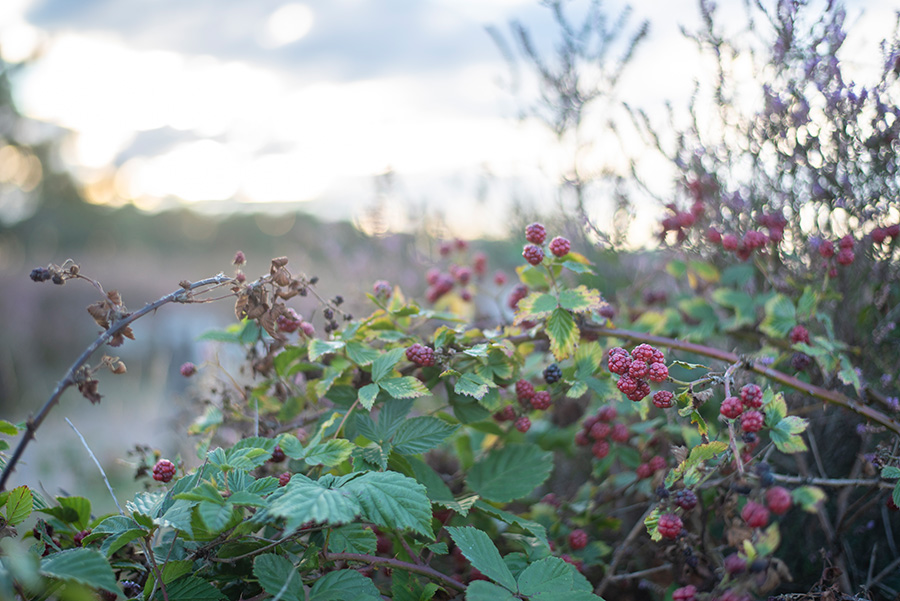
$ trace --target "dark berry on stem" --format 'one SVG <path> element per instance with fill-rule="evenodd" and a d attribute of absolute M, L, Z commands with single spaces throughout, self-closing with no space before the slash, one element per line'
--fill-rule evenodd
<path fill-rule="evenodd" d="M 546 230 L 542 224 L 536 222 L 527 226 L 525 231 L 526 239 L 529 242 L 536 245 L 542 245 L 546 238 Z"/>
<path fill-rule="evenodd" d="M 534 386 L 526 380 L 517 380 L 515 387 L 517 398 L 523 404 L 531 400 L 531 399 L 535 394 Z"/>
<path fill-rule="evenodd" d="M 165 483 L 171 481 L 176 472 L 176 467 L 172 462 L 166 459 L 160 459 L 155 465 L 153 469 L 153 479 Z"/>
<path fill-rule="evenodd" d="M 584 530 L 576 529 L 569 533 L 568 538 L 568 542 L 571 549 L 576 550 L 581 550 L 587 546 L 589 539 L 587 534 Z"/>
<path fill-rule="evenodd" d="M 292 475 L 291 473 L 286 471 L 279 475 L 278 479 L 279 481 L 279 486 L 286 486 L 291 479 Z"/>
<path fill-rule="evenodd" d="M 562 373 L 560 367 L 555 363 L 548 366 L 543 372 L 544 381 L 548 384 L 552 384 L 559 381 L 562 377 Z"/>
<path fill-rule="evenodd" d="M 672 502 L 677 506 L 686 511 L 693 509 L 698 504 L 698 499 L 695 493 L 689 489 L 681 489 L 672 494 Z"/>
<path fill-rule="evenodd" d="M 528 263 L 535 266 L 541 263 L 544 257 L 544 253 L 541 247 L 532 244 L 524 247 L 522 255 Z"/>
<path fill-rule="evenodd" d="M 568 254 L 570 251 L 571 246 L 569 241 L 565 238 L 557 236 L 550 242 L 549 247 L 550 251 L 557 257 L 562 257 Z"/>
<path fill-rule="evenodd" d="M 434 365 L 434 352 L 432 348 L 416 343 L 406 349 L 406 356 L 408 360 L 420 366 L 426 367 Z"/>
<path fill-rule="evenodd" d="M 537 410 L 547 410 L 551 405 L 551 396 L 549 391 L 537 391 L 530 401 L 532 407 Z"/>
<path fill-rule="evenodd" d="M 790 340 L 792 344 L 794 344 L 802 342 L 808 344 L 810 343 L 810 339 L 808 330 L 802 325 L 796 325 L 791 331 L 789 335 Z"/>
<path fill-rule="evenodd" d="M 281 446 L 276 445 L 273 450 L 272 455 L 269 460 L 270 462 L 275 463 L 283 462 L 286 458 L 284 451 L 279 447 Z"/>
<path fill-rule="evenodd" d="M 520 432 L 525 433 L 530 429 L 531 425 L 530 419 L 526 416 L 520 416 L 515 422 L 514 427 Z"/>

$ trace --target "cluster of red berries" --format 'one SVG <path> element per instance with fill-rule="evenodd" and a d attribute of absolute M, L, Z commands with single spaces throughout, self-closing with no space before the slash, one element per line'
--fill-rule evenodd
<path fill-rule="evenodd" d="M 829 261 L 833 258 L 839 265 L 846 266 L 852 264 L 855 258 L 854 249 L 855 245 L 855 241 L 852 235 L 847 234 L 838 241 L 838 247 L 837 252 L 833 242 L 829 240 L 823 240 L 819 242 L 817 249 L 820 256 Z M 831 263 L 829 271 L 829 276 L 834 277 L 838 274 L 835 266 Z"/>
<path fill-rule="evenodd" d="M 537 265 L 543 262 L 545 255 L 543 246 L 547 236 L 545 227 L 541 224 L 536 222 L 527 226 L 525 232 L 526 240 L 530 243 L 525 246 L 523 250 L 523 256 L 530 265 Z M 565 238 L 557 236 L 552 239 L 548 245 L 548 249 L 555 257 L 564 257 L 571 251 L 571 243 Z"/>
<path fill-rule="evenodd" d="M 668 377 L 668 371 L 663 353 L 649 344 L 639 344 L 630 354 L 624 349 L 616 346 L 608 351 L 608 367 L 609 371 L 620 376 L 616 386 L 626 397 L 635 402 L 640 401 L 650 394 L 650 387 L 647 379 L 656 382 L 664 382 Z M 666 395 L 660 395 L 659 406 L 669 405 L 672 399 Z"/>
<path fill-rule="evenodd" d="M 531 382 L 520 378 L 515 385 L 515 391 L 520 407 L 526 412 L 531 409 L 542 411 L 549 409 L 552 404 L 551 393 L 547 390 L 536 390 Z M 508 421 L 514 421 L 514 427 L 522 433 L 527 432 L 531 426 L 530 418 L 526 415 L 519 413 L 514 405 L 510 404 L 494 414 L 494 419 L 499 422 Z"/>
<path fill-rule="evenodd" d="M 422 367 L 429 367 L 434 365 L 434 350 L 430 347 L 424 346 L 418 343 L 415 343 L 406 349 L 406 356 L 408 360 Z"/>
<path fill-rule="evenodd" d="M 630 439 L 630 432 L 627 424 L 614 422 L 619 414 L 612 405 L 607 405 L 600 408 L 597 413 L 584 419 L 581 429 L 575 434 L 574 443 L 579 446 L 590 446 L 592 455 L 598 459 L 603 459 L 608 456 L 611 449 L 611 443 L 626 444 Z M 655 455 L 642 462 L 636 469 L 636 473 L 639 479 L 646 479 L 652 477 L 655 473 L 668 469 L 667 461 L 661 455 Z"/>
<path fill-rule="evenodd" d="M 763 393 L 759 386 L 751 383 L 743 386 L 740 392 L 740 397 L 732 396 L 723 400 L 720 406 L 720 414 L 727 419 L 735 419 L 739 418 L 742 431 L 746 433 L 755 433 L 762 429 L 764 422 L 764 414 L 757 410 L 763 406 Z"/>
<path fill-rule="evenodd" d="M 170 482 L 176 473 L 176 466 L 170 461 L 166 459 L 160 459 L 155 465 L 152 472 L 154 480 L 165 483 Z"/>
<path fill-rule="evenodd" d="M 472 301 L 473 295 L 469 285 L 474 278 L 481 279 L 487 272 L 487 255 L 482 252 L 476 252 L 472 257 L 471 266 L 455 264 L 450 265 L 445 272 L 435 268 L 429 269 L 426 273 L 426 281 L 428 285 L 425 295 L 428 302 L 433 303 L 453 290 L 456 285 L 460 286 L 459 296 L 463 301 Z M 442 257 L 447 257 L 455 251 L 465 253 L 469 250 L 468 242 L 460 239 L 453 241 L 444 241 L 439 246 L 439 252 Z M 497 272 L 494 279 L 498 286 L 506 282 L 506 276 L 501 272 Z M 381 294 L 390 293 L 382 288 Z M 376 288 L 376 296 L 379 296 L 379 292 Z"/>
<path fill-rule="evenodd" d="M 314 337 L 315 333 L 314 326 L 310 323 L 306 321 L 292 308 L 288 308 L 276 318 L 276 324 L 279 330 L 286 333 L 292 333 L 300 329 L 309 337 Z"/>

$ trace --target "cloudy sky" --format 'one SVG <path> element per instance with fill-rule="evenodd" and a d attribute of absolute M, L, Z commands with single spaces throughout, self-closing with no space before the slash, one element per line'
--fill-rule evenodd
<path fill-rule="evenodd" d="M 471 236 L 501 232 L 488 224 L 498 222 L 513 199 L 548 208 L 553 205 L 552 183 L 567 160 L 540 126 L 515 120 L 524 98 L 509 91 L 510 69 L 484 27 L 493 26 L 508 34 L 511 19 L 523 21 L 546 49 L 555 35 L 548 11 L 535 0 L 109 0 L 1 0 L 0 5 L 0 52 L 6 60 L 19 61 L 39 49 L 38 57 L 17 80 L 17 100 L 24 114 L 68 129 L 63 155 L 94 203 L 133 203 L 150 211 L 184 201 L 206 210 L 233 207 L 235 201 L 259 206 L 300 201 L 327 217 L 355 217 L 374 200 L 376 176 L 390 169 L 396 174 L 394 196 L 403 202 L 445 208 L 452 234 Z M 621 91 L 633 103 L 657 112 L 665 99 L 684 102 L 699 71 L 692 45 L 679 34 L 679 25 L 696 26 L 698 12 L 695 0 L 639 1 L 632 22 L 651 19 L 651 41 L 642 47 Z M 850 21 L 859 34 L 848 42 L 848 50 L 877 61 L 877 40 L 889 34 L 893 11 L 884 0 L 851 2 Z M 741 19 L 743 1 L 721 1 L 723 15 Z M 395 227 L 409 226 L 403 211 L 397 211 Z M 613 16 L 624 2 L 606 2 Z M 615 141 L 608 141 L 612 156 L 621 156 Z M 586 3 L 577 0 L 570 6 L 575 12 Z"/>

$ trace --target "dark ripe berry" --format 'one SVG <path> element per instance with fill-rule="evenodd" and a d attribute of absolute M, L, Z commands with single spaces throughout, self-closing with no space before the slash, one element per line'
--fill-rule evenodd
<path fill-rule="evenodd" d="M 673 590 L 672 597 L 672 601 L 695 601 L 697 590 L 694 585 L 689 585 Z"/>
<path fill-rule="evenodd" d="M 791 364 L 792 368 L 796 371 L 804 371 L 809 368 L 812 363 L 812 360 L 810 356 L 801 352 L 797 352 L 792 355 L 791 360 Z"/>
<path fill-rule="evenodd" d="M 618 443 L 624 443 L 628 441 L 630 437 L 628 427 L 624 424 L 619 423 L 614 425 L 612 431 L 610 435 L 611 440 Z"/>
<path fill-rule="evenodd" d="M 612 429 L 608 423 L 602 422 L 596 422 L 591 428 L 589 432 L 590 437 L 597 441 L 606 439 L 610 434 Z"/>
<path fill-rule="evenodd" d="M 740 393 L 741 402 L 749 408 L 757 409 L 762 406 L 763 393 L 759 386 L 751 383 L 752 384 L 747 384 L 742 387 Z"/>
<path fill-rule="evenodd" d="M 647 378 L 649 371 L 649 365 L 647 362 L 639 360 L 633 360 L 630 366 L 629 365 L 628 375 L 635 379 L 640 379 Z"/>
<path fill-rule="evenodd" d="M 663 409 L 671 408 L 674 404 L 674 393 L 665 390 L 654 393 L 652 400 L 654 406 Z"/>
<path fill-rule="evenodd" d="M 558 236 L 553 238 L 549 245 L 549 249 L 555 256 L 560 257 L 567 255 L 570 251 L 571 246 L 569 240 Z"/>
<path fill-rule="evenodd" d="M 568 544 L 572 550 L 581 550 L 587 546 L 589 539 L 587 533 L 583 530 L 577 529 L 570 532 L 568 536 Z"/>
<path fill-rule="evenodd" d="M 611 373 L 622 375 L 627 374 L 632 363 L 632 360 L 630 356 L 624 353 L 614 353 L 610 352 L 608 355 L 608 368 Z"/>
<path fill-rule="evenodd" d="M 543 261 L 544 255 L 543 249 L 539 246 L 531 244 L 524 247 L 522 255 L 528 263 L 535 266 L 539 264 Z"/>
<path fill-rule="evenodd" d="M 143 591 L 143 587 L 135 581 L 125 580 L 120 583 L 123 589 L 124 596 L 129 599 L 135 598 Z"/>
<path fill-rule="evenodd" d="M 878 227 L 872 230 L 871 235 L 873 242 L 879 244 L 883 243 L 886 237 L 887 237 L 887 233 L 885 229 L 881 227 Z"/>
<path fill-rule="evenodd" d="M 693 509 L 698 504 L 698 499 L 695 493 L 689 489 L 681 489 L 672 494 L 672 502 L 677 506 L 686 511 Z"/>
<path fill-rule="evenodd" d="M 46 281 L 52 278 L 52 273 L 48 269 L 44 268 L 34 268 L 30 273 L 30 277 L 33 281 L 37 282 L 41 282 Z"/>
<path fill-rule="evenodd" d="M 634 393 L 637 389 L 639 381 L 626 374 L 621 376 L 617 382 L 617 387 L 623 394 L 628 395 Z"/>
<path fill-rule="evenodd" d="M 187 362 L 182 364 L 180 368 L 180 372 L 182 376 L 186 377 L 190 377 L 196 374 L 197 370 L 196 366 L 192 362 Z"/>
<path fill-rule="evenodd" d="M 51 280 L 53 284 L 58 285 L 62 285 L 66 282 L 60 274 L 52 274 Z"/>
<path fill-rule="evenodd" d="M 888 236 L 893 238 L 897 238 L 900 234 L 900 224 L 893 224 L 886 227 L 885 230 Z"/>
<path fill-rule="evenodd" d="M 515 421 L 514 426 L 517 430 L 523 433 L 527 432 L 530 429 L 531 425 L 530 419 L 526 416 L 521 416 Z"/>
<path fill-rule="evenodd" d="M 153 469 L 153 478 L 160 482 L 167 483 L 171 481 L 176 472 L 176 467 L 172 462 L 166 459 L 160 459 L 155 465 Z"/>
<path fill-rule="evenodd" d="M 719 244 L 722 240 L 722 236 L 720 232 L 711 226 L 706 232 L 706 236 L 708 241 L 714 244 Z"/>
<path fill-rule="evenodd" d="M 103 601 L 115 601 L 118 597 L 117 593 L 103 589 L 99 589 L 97 592 L 99 597 Z"/>
<path fill-rule="evenodd" d="M 760 485 L 764 487 L 768 487 L 773 485 L 775 481 L 774 476 L 771 472 L 765 472 L 759 476 Z"/>
<path fill-rule="evenodd" d="M 288 333 L 292 333 L 299 329 L 302 319 L 300 315 L 298 315 L 294 309 L 288 308 L 285 313 L 279 315 L 276 319 L 276 324 L 279 330 Z"/>
<path fill-rule="evenodd" d="M 744 244 L 748 249 L 753 250 L 765 246 L 768 241 L 767 236 L 762 232 L 754 230 L 750 230 L 744 234 L 743 240 Z"/>
<path fill-rule="evenodd" d="M 515 419 L 516 415 L 515 407 L 512 405 L 507 405 L 497 413 L 498 421 L 511 421 Z"/>
<path fill-rule="evenodd" d="M 591 444 L 591 440 L 587 432 L 580 430 L 575 434 L 574 441 L 577 446 L 587 446 Z"/>
<path fill-rule="evenodd" d="M 434 365 L 434 352 L 432 348 L 416 343 L 406 349 L 406 356 L 408 360 L 420 366 L 424 366 L 425 367 Z"/>
<path fill-rule="evenodd" d="M 890 494 L 886 500 L 885 504 L 888 510 L 893 512 L 900 511 L 900 507 L 897 506 L 893 499 L 893 498 Z"/>
<path fill-rule="evenodd" d="M 683 524 L 681 519 L 675 514 L 663 514 L 658 521 L 658 531 L 663 538 L 676 539 L 683 529 Z"/>
<path fill-rule="evenodd" d="M 658 455 L 656 455 L 650 458 L 648 463 L 650 467 L 653 472 L 661 471 L 667 469 L 668 466 L 664 458 Z"/>
<path fill-rule="evenodd" d="M 287 485 L 291 479 L 292 475 L 290 472 L 286 471 L 279 475 L 278 479 L 279 483 L 279 486 L 283 487 Z"/>
<path fill-rule="evenodd" d="M 655 491 L 657 496 L 661 499 L 665 499 L 669 498 L 670 494 L 669 490 L 663 485 L 659 485 Z"/>
<path fill-rule="evenodd" d="M 515 383 L 515 389 L 518 401 L 523 404 L 531 400 L 535 394 L 535 390 L 533 385 L 529 381 L 520 379 Z"/>
<path fill-rule="evenodd" d="M 643 361 L 649 363 L 653 362 L 656 349 L 650 345 L 645 343 L 643 343 L 634 348 L 631 353 L 633 359 Z"/>
<path fill-rule="evenodd" d="M 526 240 L 536 245 L 542 245 L 546 238 L 546 230 L 542 224 L 536 222 L 527 226 L 525 232 Z"/>
<path fill-rule="evenodd" d="M 771 473 L 771 465 L 766 462 L 759 462 L 754 468 L 754 470 L 758 475 L 762 475 L 766 473 Z"/>
<path fill-rule="evenodd" d="M 818 253 L 824 258 L 831 258 L 835 254 L 834 246 L 832 242 L 828 240 L 823 240 L 820 244 L 818 248 Z"/>
<path fill-rule="evenodd" d="M 639 479 L 645 479 L 649 478 L 653 475 L 654 471 L 651 466 L 647 463 L 640 463 L 636 469 L 636 474 Z"/>
<path fill-rule="evenodd" d="M 841 249 L 837 255 L 836 260 L 840 265 L 847 266 L 853 263 L 855 256 L 854 251 L 850 249 Z"/>
<path fill-rule="evenodd" d="M 373 288 L 373 293 L 375 297 L 381 300 L 386 300 L 391 297 L 393 290 L 389 282 L 384 280 L 379 280 L 374 283 Z"/>
<path fill-rule="evenodd" d="M 744 412 L 744 406 L 740 399 L 735 396 L 731 396 L 722 401 L 722 405 L 718 408 L 720 413 L 729 419 L 734 419 Z"/>
<path fill-rule="evenodd" d="M 853 249 L 855 245 L 855 241 L 852 235 L 848 234 L 840 239 L 839 244 L 839 249 Z"/>
<path fill-rule="evenodd" d="M 724 558 L 724 568 L 727 573 L 731 575 L 734 575 L 742 573 L 746 570 L 746 560 L 742 558 L 736 553 L 732 553 Z"/>
<path fill-rule="evenodd" d="M 551 492 L 546 494 L 542 498 L 540 502 L 557 508 L 561 507 L 562 502 L 561 501 L 556 494 Z"/>
<path fill-rule="evenodd" d="M 769 509 L 777 515 L 782 515 L 790 509 L 792 502 L 791 494 L 788 490 L 780 486 L 773 486 L 766 491 L 765 496 L 766 504 Z"/>
<path fill-rule="evenodd" d="M 753 501 L 748 501 L 741 512 L 741 516 L 751 528 L 763 528 L 768 524 L 769 518 L 769 510 L 764 506 Z"/>
<path fill-rule="evenodd" d="M 591 451 L 594 457 L 598 459 L 603 459 L 609 454 L 610 448 L 609 444 L 606 440 L 602 440 L 594 443 L 591 448 Z"/>
<path fill-rule="evenodd" d="M 591 415 L 586 417 L 582 423 L 582 428 L 588 433 L 592 427 L 598 422 L 602 421 L 598 415 Z"/>
<path fill-rule="evenodd" d="M 331 308 L 327 307 L 323 310 L 323 315 L 324 319 L 328 320 L 332 320 L 334 317 L 334 312 Z"/>
<path fill-rule="evenodd" d="M 638 402 L 642 400 L 651 393 L 649 383 L 644 380 L 636 380 L 636 386 L 633 392 L 626 394 L 628 399 L 634 402 Z"/>
<path fill-rule="evenodd" d="M 390 538 L 379 532 L 376 536 L 376 553 L 380 555 L 391 555 L 393 551 L 393 542 Z"/>
<path fill-rule="evenodd" d="M 659 362 L 650 363 L 648 374 L 649 380 L 656 382 L 662 382 L 666 380 L 669 374 L 667 366 L 663 363 Z"/>
<path fill-rule="evenodd" d="M 537 391 L 530 401 L 532 407 L 537 410 L 547 410 L 551 405 L 551 396 L 549 391 Z"/>
<path fill-rule="evenodd" d="M 273 450 L 272 455 L 268 461 L 273 463 L 277 463 L 282 462 L 287 458 L 284 452 L 280 447 L 281 446 L 276 445 Z"/>
<path fill-rule="evenodd" d="M 548 366 L 543 372 L 543 378 L 547 384 L 552 384 L 559 381 L 562 377 L 562 373 L 560 367 L 555 363 Z"/>
<path fill-rule="evenodd" d="M 92 533 L 90 529 L 85 529 L 87 530 L 82 530 L 74 535 L 73 540 L 75 546 L 79 547 L 83 546 L 83 539 Z"/>
<path fill-rule="evenodd" d="M 808 330 L 804 326 L 800 325 L 796 325 L 790 332 L 789 337 L 792 344 L 794 344 L 802 342 L 808 344 L 810 343 L 810 339 Z"/>
<path fill-rule="evenodd" d="M 721 236 L 721 242 L 722 246 L 725 250 L 732 251 L 738 250 L 739 242 L 738 237 L 733 234 L 726 234 Z"/>
<path fill-rule="evenodd" d="M 759 443 L 759 437 L 757 434 L 750 432 L 746 433 L 743 433 L 741 437 L 742 440 L 747 447 L 755 448 Z"/>
<path fill-rule="evenodd" d="M 756 558 L 750 565 L 748 570 L 752 573 L 760 573 L 764 571 L 768 568 L 768 560 L 761 558 Z"/>
<path fill-rule="evenodd" d="M 617 411 L 615 407 L 607 405 L 601 408 L 596 415 L 599 420 L 607 423 L 613 421 L 617 416 Z"/>
<path fill-rule="evenodd" d="M 762 429 L 764 421 L 763 414 L 755 410 L 749 410 L 741 415 L 741 429 L 745 432 L 757 432 Z"/>

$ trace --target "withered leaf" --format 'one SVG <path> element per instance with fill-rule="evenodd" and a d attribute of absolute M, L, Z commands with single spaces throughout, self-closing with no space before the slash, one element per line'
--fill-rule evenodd
<path fill-rule="evenodd" d="M 680 464 L 685 461 L 688 455 L 688 449 L 684 446 L 678 446 L 672 445 L 670 450 L 677 464 Z"/>
<path fill-rule="evenodd" d="M 114 306 L 121 307 L 123 306 L 122 300 L 120 295 L 117 290 L 111 290 L 107 292 L 107 297 L 111 302 Z"/>
<path fill-rule="evenodd" d="M 245 291 L 238 295 L 235 305 L 235 314 L 237 319 L 241 320 L 245 318 L 247 314 L 247 308 L 249 304 L 249 292 Z"/>
<path fill-rule="evenodd" d="M 99 381 L 92 379 L 88 379 L 78 383 L 78 389 L 84 397 L 91 401 L 92 404 L 96 404 L 100 403 L 102 396 L 98 391 Z"/>
<path fill-rule="evenodd" d="M 281 287 L 285 287 L 289 286 L 292 280 L 292 277 L 290 273 L 285 267 L 282 267 L 273 272 L 273 279 L 274 283 Z"/>
<path fill-rule="evenodd" d="M 282 305 L 276 305 L 270 310 L 265 312 L 259 319 L 259 323 L 267 333 L 269 333 L 273 338 L 280 339 L 285 338 L 278 330 L 276 322 L 277 316 L 281 313 Z"/>
<path fill-rule="evenodd" d="M 281 268 L 285 266 L 288 262 L 288 257 L 284 256 L 283 257 L 273 258 L 271 262 L 271 266 L 270 273 L 274 273 L 277 268 Z"/>
<path fill-rule="evenodd" d="M 111 308 L 106 300 L 94 302 L 86 308 L 87 310 L 92 317 L 99 326 L 107 330 L 109 326 L 109 319 Z"/>

